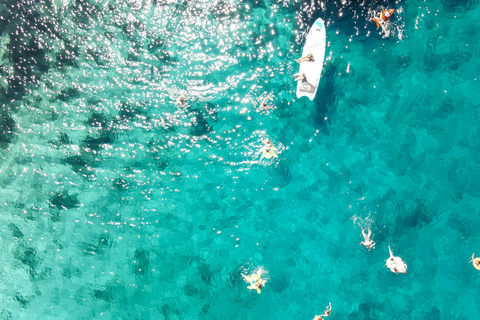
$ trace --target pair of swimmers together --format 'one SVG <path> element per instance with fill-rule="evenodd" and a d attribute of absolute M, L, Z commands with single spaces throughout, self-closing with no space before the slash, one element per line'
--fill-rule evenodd
<path fill-rule="evenodd" d="M 247 288 L 252 290 L 256 290 L 258 294 L 261 294 L 262 287 L 263 288 L 268 280 L 262 278 L 262 275 L 264 272 L 263 268 L 260 267 L 257 271 L 250 275 L 249 276 L 242 274 L 242 276 L 247 283 L 249 283 L 249 286 Z M 331 313 L 331 304 L 330 302 L 328 307 L 327 307 L 322 315 L 316 315 L 313 320 L 324 320 L 324 317 L 328 317 Z"/>
<path fill-rule="evenodd" d="M 260 161 L 264 159 L 264 158 L 269 159 L 275 158 L 278 157 L 277 152 L 278 152 L 277 148 L 274 147 L 271 141 L 267 138 L 268 139 L 262 140 L 263 144 L 263 145 L 257 153 L 261 153 Z M 266 96 L 268 97 L 265 97 L 261 104 L 260 103 L 259 110 L 265 111 L 272 108 L 274 106 L 270 105 L 267 105 L 267 101 L 270 97 L 270 95 Z M 185 98 L 184 96 L 180 96 L 176 101 L 180 106 L 184 106 L 186 103 Z"/>
<path fill-rule="evenodd" d="M 386 265 L 392 272 L 397 273 L 406 273 L 407 271 L 407 266 L 405 262 L 399 257 L 394 256 L 394 255 L 389 245 L 389 252 L 390 256 L 386 261 Z M 362 231 L 362 235 L 364 239 L 360 244 L 365 246 L 366 249 L 370 249 L 374 247 L 375 246 L 375 242 L 370 238 L 371 236 L 371 231 L 368 227 L 367 229 L 368 233 L 365 233 L 365 228 L 363 228 Z"/>

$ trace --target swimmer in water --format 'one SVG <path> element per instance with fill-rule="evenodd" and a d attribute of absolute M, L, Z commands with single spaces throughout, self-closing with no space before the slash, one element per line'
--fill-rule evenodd
<path fill-rule="evenodd" d="M 264 146 L 258 151 L 261 152 L 261 157 L 259 161 L 262 161 L 263 158 L 270 159 L 271 159 L 279 156 L 275 153 L 278 151 L 273 145 L 269 139 L 264 140 L 266 141 L 262 141 L 264 144 Z"/>
<path fill-rule="evenodd" d="M 331 313 L 331 308 L 332 310 L 331 304 L 330 302 L 328 307 L 327 307 L 322 315 L 316 315 L 313 320 L 324 320 L 324 317 L 328 317 Z"/>
<path fill-rule="evenodd" d="M 480 258 L 477 257 L 477 258 L 474 257 L 474 253 L 473 252 L 471 261 L 475 269 L 480 270 Z"/>
<path fill-rule="evenodd" d="M 182 95 L 176 99 L 176 103 L 180 105 L 180 106 L 184 106 L 185 102 L 186 104 L 185 98 L 186 97 Z"/>
<path fill-rule="evenodd" d="M 405 262 L 399 257 L 395 257 L 389 245 L 389 250 L 390 256 L 386 261 L 386 265 L 392 272 L 397 273 L 407 273 L 407 266 Z"/>
<path fill-rule="evenodd" d="M 301 81 L 305 80 L 305 74 L 303 73 L 300 74 L 300 73 L 296 74 L 294 76 L 294 81 Z"/>
<path fill-rule="evenodd" d="M 270 97 L 270 94 L 268 94 L 263 100 L 260 105 L 257 109 L 257 112 L 261 112 L 262 113 L 273 108 L 273 104 L 268 104 L 267 106 L 267 101 Z"/>
<path fill-rule="evenodd" d="M 266 280 L 262 279 L 262 275 L 263 269 L 260 268 L 257 272 L 249 276 L 242 274 L 242 276 L 247 283 L 251 284 L 246 288 L 256 290 L 258 294 L 261 294 L 261 289 L 265 286 Z"/>
<path fill-rule="evenodd" d="M 299 63 L 306 61 L 314 61 L 314 59 L 312 53 L 310 53 L 306 56 L 304 56 L 300 58 L 295 60 L 298 64 Z"/>
<path fill-rule="evenodd" d="M 380 25 L 385 33 L 387 33 L 387 29 L 391 16 L 391 14 L 389 10 L 382 10 L 384 11 L 375 12 L 374 10 L 373 14 L 374 18 L 372 19 L 377 25 L 377 29 Z"/>
<path fill-rule="evenodd" d="M 368 250 L 374 247 L 375 246 L 375 242 L 374 241 L 370 239 L 371 235 L 371 230 L 368 228 L 367 227 L 368 233 L 369 234 L 365 234 L 365 230 L 366 229 L 362 228 L 362 234 L 364 238 L 364 242 L 363 240 L 360 244 L 366 246 L 364 247 Z"/>

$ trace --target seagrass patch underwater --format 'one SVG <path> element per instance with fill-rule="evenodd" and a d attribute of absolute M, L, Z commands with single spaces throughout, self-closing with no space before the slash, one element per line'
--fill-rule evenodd
<path fill-rule="evenodd" d="M 479 312 L 479 274 L 470 261 L 473 253 L 480 255 L 479 114 L 480 41 L 477 36 L 479 1 L 414 0 L 410 1 L 286 0 L 3 0 L 0 4 L 0 150 L 1 254 L 0 319 L 312 319 L 332 303 L 331 319 L 465 319 Z M 294 77 L 308 30 L 317 17 L 325 20 L 327 43 L 322 76 L 315 99 L 296 98 Z M 385 265 L 389 247 L 409 265 L 407 274 L 393 274 Z M 394 8 L 387 35 L 371 21 L 373 11 Z M 263 267 L 265 284 L 260 293 L 250 289 L 242 274 L 250 275 Z M 268 138 L 278 151 L 278 158 L 260 160 L 259 150 Z M 375 246 L 369 250 L 360 245 L 363 229 L 371 229 Z"/>

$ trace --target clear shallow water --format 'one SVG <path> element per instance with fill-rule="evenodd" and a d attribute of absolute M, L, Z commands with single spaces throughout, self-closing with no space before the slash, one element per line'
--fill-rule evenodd
<path fill-rule="evenodd" d="M 401 1 L 388 4 L 397 9 L 390 38 L 383 38 L 367 20 L 369 12 L 385 2 L 327 2 L 325 12 L 318 3 L 245 1 L 82 1 L 26 2 L 6 1 L 1 4 L 1 38 L 2 160 L 0 164 L 2 218 L 0 299 L 2 319 L 109 319 L 310 319 L 332 301 L 332 319 L 464 319 L 479 311 L 479 274 L 468 262 L 472 252 L 479 254 L 478 119 L 479 42 L 476 31 L 480 5 L 475 1 Z M 295 99 L 293 76 L 305 32 L 317 17 L 326 17 L 329 46 L 321 85 L 315 101 Z M 266 268 L 269 279 L 261 296 L 247 290 L 241 275 L 259 266 Z M 254 153 L 265 135 L 282 148 L 278 161 L 258 165 Z M 393 275 L 384 266 L 389 246 L 409 264 L 407 275 Z M 363 225 L 371 225 L 376 246 L 370 253 L 358 245 Z M 254 111 L 269 92 L 276 108 L 266 115 Z M 174 101 L 184 94 L 190 106 L 181 107 Z"/>

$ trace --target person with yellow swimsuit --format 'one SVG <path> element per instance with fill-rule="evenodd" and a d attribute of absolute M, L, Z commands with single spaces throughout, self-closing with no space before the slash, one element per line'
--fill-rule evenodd
<path fill-rule="evenodd" d="M 261 267 L 257 272 L 252 274 L 249 276 L 242 274 L 242 276 L 247 283 L 251 284 L 246 288 L 256 290 L 258 294 L 261 294 L 262 290 L 261 289 L 265 286 L 266 280 L 262 278 L 263 269 Z"/>

